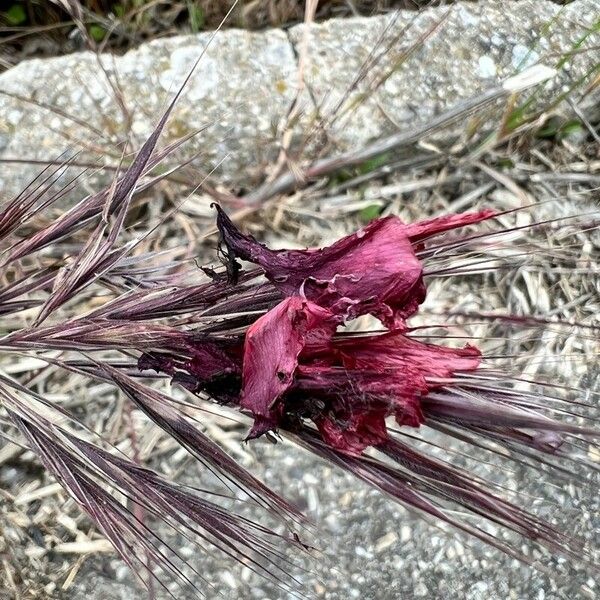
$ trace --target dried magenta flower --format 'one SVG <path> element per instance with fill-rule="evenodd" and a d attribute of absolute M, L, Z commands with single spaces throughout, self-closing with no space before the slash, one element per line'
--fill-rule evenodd
<path fill-rule="evenodd" d="M 226 250 L 224 254 L 230 263 L 237 257 L 261 266 L 267 278 L 287 296 L 299 295 L 330 311 L 345 321 L 366 314 L 373 314 L 391 329 L 404 327 L 404 319 L 415 313 L 425 297 L 422 265 L 414 253 L 421 240 L 439 233 L 490 218 L 495 214 L 490 210 L 429 220 L 407 226 L 397 217 L 391 216 L 375 220 L 359 231 L 343 238 L 327 248 L 303 250 L 271 250 L 250 237 L 239 232 L 223 210 L 217 205 L 217 224 Z M 229 272 L 239 269 L 230 265 Z"/>
<path fill-rule="evenodd" d="M 189 359 L 145 354 L 139 360 L 140 369 L 149 368 L 171 375 L 175 381 L 194 391 L 223 387 L 223 375 L 243 374 L 237 404 L 254 416 L 254 425 L 247 438 L 256 438 L 270 430 L 297 428 L 305 417 L 315 422 L 324 440 L 335 449 L 358 456 L 365 448 L 387 442 L 386 418 L 393 415 L 399 425 L 417 427 L 425 420 L 420 401 L 435 387 L 434 378 L 449 380 L 455 373 L 475 370 L 479 363 L 479 351 L 472 346 L 456 349 L 427 344 L 410 337 L 405 320 L 417 311 L 426 294 L 422 265 L 416 254 L 426 238 L 445 231 L 491 218 L 495 213 L 489 210 L 434 219 L 410 225 L 393 216 L 376 220 L 361 230 L 323 249 L 273 251 L 240 232 L 221 208 L 217 206 L 219 227 L 228 273 L 237 274 L 230 283 L 234 286 L 241 269 L 236 257 L 258 264 L 271 284 L 286 297 L 249 326 L 243 341 L 243 354 L 239 348 L 228 354 L 217 348 L 211 339 L 197 345 Z M 380 320 L 388 330 L 361 336 L 335 333 L 347 323 L 364 314 L 371 314 Z"/>
<path fill-rule="evenodd" d="M 405 336 L 406 318 L 415 313 L 426 295 L 422 265 L 415 252 L 423 239 L 441 232 L 490 218 L 495 214 L 491 211 L 440 218 L 410 225 L 393 216 L 375 220 L 363 229 L 323 249 L 273 251 L 239 232 L 219 207 L 218 225 L 229 261 L 237 256 L 260 265 L 268 279 L 288 297 L 251 326 L 245 337 L 241 407 L 250 410 L 256 421 L 248 437 L 256 437 L 270 429 L 276 429 L 283 419 L 295 421 L 302 417 L 293 400 L 284 397 L 288 391 L 318 400 L 320 410 L 311 415 L 325 441 L 342 452 L 359 455 L 366 447 L 387 441 L 385 419 L 392 414 L 400 425 L 419 426 L 424 419 L 419 400 L 429 392 L 428 376 L 451 377 L 457 370 L 472 370 L 477 367 L 479 354 L 475 348 L 456 350 L 428 345 Z M 367 312 L 376 317 L 391 331 L 360 338 L 335 335 L 336 328 Z"/>

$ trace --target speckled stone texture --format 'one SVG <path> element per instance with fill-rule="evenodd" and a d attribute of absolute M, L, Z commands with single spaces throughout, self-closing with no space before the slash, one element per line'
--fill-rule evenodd
<path fill-rule="evenodd" d="M 99 139 L 98 135 L 79 124 L 33 104 L 0 96 L 0 154 L 5 157 L 46 159 L 55 157 L 66 149 L 71 153 L 83 149 L 80 160 L 87 156 L 97 156 L 99 147 L 114 156 L 121 154 L 113 142 L 126 138 L 130 126 L 134 143 L 140 144 L 148 134 L 171 97 L 211 38 L 210 34 L 182 36 L 151 42 L 121 57 L 103 56 L 104 75 L 96 57 L 90 53 L 80 53 L 48 60 L 26 61 L 0 77 L 0 90 L 15 94 L 54 106 L 81 119 L 106 133 L 109 139 Z M 285 33 L 275 30 L 263 33 L 230 30 L 216 36 L 203 56 L 201 66 L 192 79 L 170 122 L 163 140 L 166 143 L 197 130 L 207 128 L 174 159 L 203 151 L 200 163 L 207 171 L 223 161 L 222 169 L 214 176 L 243 182 L 254 164 L 261 164 L 274 155 L 276 123 L 286 111 L 292 99 L 296 66 L 292 48 Z M 0 190 L 16 190 L 40 167 L 24 168 L 20 166 L 3 168 Z M 122 110 L 115 98 L 119 94 L 126 108 Z"/>
<path fill-rule="evenodd" d="M 502 1 L 456 3 L 452 6 L 426 10 L 417 14 L 404 11 L 372 19 L 332 20 L 309 28 L 310 65 L 307 69 L 307 83 L 320 111 L 328 115 L 334 107 L 343 115 L 330 126 L 331 137 L 346 147 L 362 143 L 371 138 L 413 125 L 487 89 L 499 81 L 537 63 L 555 66 L 563 54 L 574 45 L 599 16 L 598 1 L 579 0 L 562 8 L 553 3 L 536 0 L 514 2 Z M 564 75 L 545 85 L 538 99 L 543 100 L 587 72 L 598 61 L 593 51 L 566 64 Z M 371 68 L 375 43 L 388 50 L 377 68 Z M 300 25 L 290 31 L 291 40 L 297 48 L 304 36 L 305 26 Z M 367 100 L 362 101 L 366 91 L 377 89 Z M 600 33 L 591 36 L 595 41 L 600 43 Z M 348 96 L 347 90 L 356 85 L 357 89 Z"/>
<path fill-rule="evenodd" d="M 308 90 L 302 97 L 303 116 L 296 120 L 296 141 L 304 131 L 313 130 L 317 113 L 324 119 L 332 151 L 356 147 L 381 134 L 402 129 L 443 110 L 538 61 L 554 66 L 598 17 L 598 0 L 578 0 L 562 8 L 548 1 L 455 3 L 451 8 L 432 8 L 419 13 L 404 11 L 381 17 L 334 20 L 311 26 L 307 37 L 310 57 L 304 71 Z M 26 61 L 0 76 L 0 90 L 58 108 L 104 132 L 105 138 L 81 124 L 35 104 L 0 94 L 0 157 L 49 160 L 64 152 L 80 152 L 77 160 L 96 162 L 100 150 L 116 161 L 122 152 L 118 143 L 129 135 L 135 145 L 139 145 L 211 36 L 211 32 L 152 41 L 121 57 L 103 56 L 104 75 L 94 54 L 80 53 L 54 59 Z M 214 178 L 228 185 L 248 187 L 259 181 L 266 167 L 279 153 L 281 129 L 293 100 L 298 79 L 298 57 L 306 27 L 300 24 L 287 32 L 275 30 L 259 33 L 228 29 L 215 35 L 176 110 L 162 142 L 166 143 L 198 129 L 206 128 L 173 159 L 202 152 L 197 161 L 199 176 L 215 168 Z M 7 195 L 19 190 L 41 169 L 39 165 L 3 165 L 0 174 L 0 194 Z M 593 52 L 575 53 L 567 63 L 563 77 L 547 85 L 540 98 L 559 86 L 567 86 L 589 70 L 595 59 Z M 600 45 L 600 35 L 594 33 L 585 43 L 589 46 Z M 385 48 L 385 57 L 374 67 L 369 61 Z M 365 91 L 376 89 L 364 103 Z M 418 41 L 435 29 L 422 44 Z M 124 108 L 114 98 L 120 95 Z M 378 51 L 370 54 L 379 41 Z"/>

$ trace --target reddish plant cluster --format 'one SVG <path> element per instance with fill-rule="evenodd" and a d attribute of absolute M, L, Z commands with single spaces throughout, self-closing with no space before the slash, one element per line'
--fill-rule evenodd
<path fill-rule="evenodd" d="M 208 338 L 195 344 L 192 358 L 184 361 L 174 356 L 144 354 L 138 366 L 168 373 L 177 381 L 195 391 L 204 390 L 249 412 L 255 418 L 249 439 L 279 428 L 298 430 L 303 419 L 313 420 L 326 444 L 349 455 L 360 455 L 365 448 L 387 442 L 386 417 L 394 416 L 398 424 L 417 427 L 426 419 L 421 399 L 458 371 L 475 371 L 480 361 L 480 352 L 472 345 L 456 349 L 426 343 L 410 337 L 406 319 L 416 313 L 426 294 L 422 265 L 416 254 L 427 237 L 493 217 L 491 210 L 439 218 L 407 225 L 394 215 L 376 220 L 361 230 L 323 249 L 273 251 L 241 232 L 218 206 L 218 225 L 231 283 L 235 283 L 242 270 L 237 258 L 257 264 L 281 299 L 247 329 L 245 336 L 227 344 Z M 375 316 L 387 329 L 356 335 L 339 330 L 352 320 L 367 314 Z"/>

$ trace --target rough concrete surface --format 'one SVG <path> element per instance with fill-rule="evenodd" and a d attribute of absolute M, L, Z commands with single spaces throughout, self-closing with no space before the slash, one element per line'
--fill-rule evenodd
<path fill-rule="evenodd" d="M 380 17 L 332 20 L 310 26 L 307 37 L 309 56 L 304 72 L 307 90 L 301 97 L 302 117 L 296 121 L 296 141 L 302 138 L 301 132 L 313 128 L 317 112 L 325 121 L 331 151 L 356 147 L 385 132 L 397 131 L 439 112 L 536 62 L 555 65 L 576 43 L 598 16 L 598 0 L 579 0 L 563 7 L 544 0 L 465 3 L 413 12 L 403 11 Z M 128 135 L 130 118 L 132 139 L 139 145 L 213 34 L 202 34 L 154 40 L 120 57 L 102 56 L 105 75 L 93 53 L 79 53 L 52 59 L 26 61 L 0 76 L 0 91 L 21 96 L 20 100 L 0 94 L 0 158 L 52 159 L 65 151 L 80 151 L 79 160 L 96 160 L 100 148 L 117 160 L 122 152 L 118 143 Z M 202 128 L 206 128 L 173 159 L 202 152 L 196 163 L 204 173 L 215 169 L 215 178 L 228 185 L 247 187 L 255 183 L 280 150 L 281 131 L 298 87 L 298 56 L 304 40 L 305 25 L 299 25 L 286 32 L 275 30 L 257 33 L 238 30 L 219 31 L 207 50 L 173 116 L 163 143 Z M 540 97 L 572 83 L 589 70 L 594 61 L 594 52 L 574 53 L 565 65 L 563 75 L 547 85 Z M 0 177 L 0 193 L 16 192 L 39 171 L 39 165 L 3 165 Z M 108 139 L 100 139 L 97 133 L 47 108 L 54 107 L 105 132 Z M 589 36 L 585 44 L 591 47 L 600 43 L 600 33 Z M 372 59 L 384 49 L 386 55 L 373 66 Z M 125 110 L 114 97 L 121 95 Z M 23 98 L 46 105 L 41 108 Z"/>

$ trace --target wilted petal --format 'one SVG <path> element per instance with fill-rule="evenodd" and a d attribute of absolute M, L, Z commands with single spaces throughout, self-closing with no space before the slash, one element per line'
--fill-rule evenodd
<path fill-rule="evenodd" d="M 286 413 L 293 414 L 296 407 L 296 397 L 304 395 L 318 399 L 323 407 L 319 414 L 309 415 L 317 425 L 325 441 L 339 451 L 358 456 L 365 448 L 385 442 L 387 438 L 385 418 L 394 414 L 399 424 L 416 427 L 425 421 L 420 405 L 420 397 L 427 387 L 417 372 L 400 372 L 391 368 L 385 371 L 365 370 L 349 370 L 337 367 L 299 365 L 297 372 L 297 378 L 293 397 L 286 402 Z"/>
<path fill-rule="evenodd" d="M 241 407 L 250 410 L 255 418 L 254 426 L 249 435 L 250 438 L 256 437 L 277 426 L 283 405 L 276 403 L 290 387 L 298 364 L 298 357 L 307 344 L 314 348 L 325 347 L 335 331 L 338 321 L 330 312 L 300 297 L 292 296 L 282 302 L 255 322 L 248 330 L 245 338 Z"/>
<path fill-rule="evenodd" d="M 357 232 L 343 238 L 326 248 L 302 250 L 271 250 L 238 230 L 225 213 L 217 205 L 218 215 L 217 223 L 230 261 L 237 257 L 260 265 L 269 279 L 287 295 L 301 294 L 313 302 L 349 319 L 368 313 L 375 315 L 389 328 L 402 328 L 406 318 L 413 314 L 424 300 L 426 291 L 423 281 L 423 270 L 412 245 L 423 237 L 490 218 L 494 213 L 490 211 L 444 217 L 406 226 L 399 218 L 392 216 L 376 220 Z"/>
<path fill-rule="evenodd" d="M 420 405 L 420 398 L 436 387 L 435 379 L 447 379 L 456 373 L 475 370 L 480 364 L 480 353 L 478 349 L 468 344 L 463 348 L 450 348 L 424 343 L 406 336 L 399 332 L 392 332 L 384 334 L 346 338 L 336 342 L 334 350 L 338 355 L 341 363 L 346 369 L 353 369 L 358 372 L 375 374 L 375 376 L 357 378 L 356 386 L 361 393 L 387 396 L 393 399 L 397 421 L 400 425 L 419 426 L 424 420 Z"/>
<path fill-rule="evenodd" d="M 414 244 L 427 237 L 439 234 L 449 230 L 467 226 L 471 224 L 475 224 L 493 217 L 496 215 L 496 211 L 489 209 L 485 209 L 477 212 L 448 215 L 434 218 L 411 224 L 405 226 L 406 234 Z"/>
<path fill-rule="evenodd" d="M 319 414 L 309 416 L 315 421 L 324 440 L 337 450 L 354 455 L 360 454 L 366 447 L 383 443 L 387 438 L 384 418 L 394 415 L 399 425 L 417 427 L 426 420 L 420 405 L 428 393 L 442 385 L 441 381 L 450 378 L 457 372 L 473 371 L 480 363 L 480 352 L 471 346 L 456 349 L 422 343 L 397 331 L 378 334 L 334 338 L 328 349 L 319 353 L 301 354 L 301 363 L 297 368 L 294 398 L 306 396 L 319 400 L 323 407 Z M 286 402 L 286 412 L 293 413 L 295 407 L 293 398 Z M 313 364 L 306 364 L 310 357 Z"/>
<path fill-rule="evenodd" d="M 316 424 L 323 439 L 328 445 L 348 455 L 359 456 L 367 447 L 374 446 L 384 443 L 388 440 L 388 436 L 385 421 L 386 415 L 384 411 L 367 411 L 363 412 L 350 412 L 346 415 L 323 416 L 316 420 Z"/>
<path fill-rule="evenodd" d="M 336 339 L 333 349 L 343 366 L 347 368 L 373 370 L 383 372 L 391 368 L 401 372 L 405 369 L 417 369 L 424 378 L 428 377 L 447 378 L 457 371 L 472 371 L 479 366 L 481 353 L 477 348 L 469 344 L 461 348 L 453 348 L 425 343 L 398 332 L 387 332 L 382 334 L 342 337 Z"/>
<path fill-rule="evenodd" d="M 194 343 L 191 349 L 192 358 L 187 362 L 186 367 L 189 372 L 202 380 L 210 380 L 216 377 L 231 373 L 239 372 L 239 365 L 230 354 L 216 344 L 217 343 L 206 342 Z"/>
<path fill-rule="evenodd" d="M 402 221 L 395 216 L 374 221 L 363 229 L 338 241 L 325 249 L 291 250 L 270 250 L 249 236 L 241 234 L 223 211 L 219 208 L 218 224 L 223 240 L 229 251 L 229 257 L 237 257 L 256 263 L 264 269 L 267 277 L 287 295 L 302 294 L 311 301 L 349 319 L 368 313 L 374 314 L 389 326 L 400 326 L 404 318 L 414 313 L 425 296 L 425 289 L 422 279 L 422 266 L 416 257 Z"/>
<path fill-rule="evenodd" d="M 186 356 L 176 356 L 168 353 L 152 352 L 143 353 L 138 360 L 138 369 L 143 370 L 153 370 L 159 373 L 164 373 L 172 376 L 172 381 L 193 392 L 204 391 L 211 393 L 216 390 L 223 393 L 215 395 L 216 400 L 228 402 L 239 392 L 239 385 L 237 381 L 241 373 L 241 353 L 236 351 L 235 347 L 227 351 L 214 342 L 206 340 L 187 343 Z M 240 354 L 238 358 L 235 353 Z"/>

